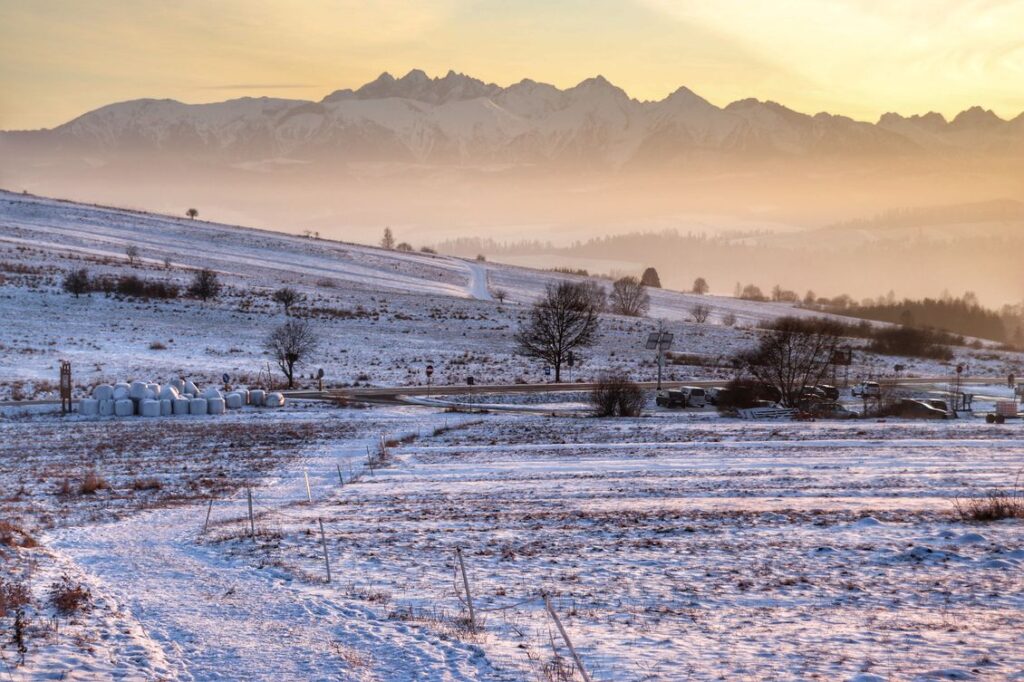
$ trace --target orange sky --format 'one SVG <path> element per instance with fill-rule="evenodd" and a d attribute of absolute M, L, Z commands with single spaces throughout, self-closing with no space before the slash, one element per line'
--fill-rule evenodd
<path fill-rule="evenodd" d="M 449 68 L 505 85 L 528 77 L 565 87 L 599 73 L 640 99 L 661 98 L 683 84 L 719 105 L 747 96 L 777 100 L 806 113 L 826 110 L 872 121 L 889 109 L 908 114 L 936 110 L 948 115 L 978 103 L 1009 119 L 1024 110 L 1024 3 L 1017 0 L 714 0 L 424 0 L 416 1 L 306 0 L 300 3 L 271 0 L 0 0 L 0 129 L 50 127 L 105 103 L 141 97 L 168 97 L 194 103 L 256 94 L 317 100 L 336 88 L 358 86 L 386 70 L 400 75 L 415 67 L 442 76 Z"/>

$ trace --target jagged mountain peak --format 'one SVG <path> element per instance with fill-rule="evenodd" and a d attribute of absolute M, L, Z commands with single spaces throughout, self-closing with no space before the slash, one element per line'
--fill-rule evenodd
<path fill-rule="evenodd" d="M 974 106 L 961 112 L 954 118 L 950 124 L 955 129 L 978 129 L 991 128 L 1001 125 L 1006 122 L 996 115 L 992 110 L 983 108 L 979 106 Z"/>

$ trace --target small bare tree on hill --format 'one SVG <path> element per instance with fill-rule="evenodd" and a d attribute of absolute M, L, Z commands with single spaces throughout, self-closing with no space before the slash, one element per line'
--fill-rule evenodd
<path fill-rule="evenodd" d="M 392 231 L 390 227 L 386 227 L 383 234 L 380 244 L 383 249 L 391 250 L 395 248 L 395 239 Z"/>
<path fill-rule="evenodd" d="M 221 288 L 217 275 L 214 271 L 207 269 L 201 269 L 194 274 L 193 280 L 188 290 L 189 294 L 204 301 L 210 299 L 215 298 L 219 295 Z"/>
<path fill-rule="evenodd" d="M 81 294 L 90 292 L 91 285 L 88 270 L 84 268 L 80 268 L 69 272 L 65 277 L 63 283 L 64 290 L 78 298 Z"/>
<path fill-rule="evenodd" d="M 134 266 L 139 256 L 139 249 L 136 245 L 132 244 L 126 247 L 125 252 L 127 259 L 128 257 L 129 265 Z"/>
<path fill-rule="evenodd" d="M 563 281 L 556 284 L 552 283 L 547 286 L 544 297 L 535 303 L 531 309 L 528 320 L 521 325 L 515 337 L 519 354 L 542 360 L 554 367 L 556 383 L 560 381 L 562 364 L 567 360 L 569 352 L 575 349 L 587 347 L 593 344 L 599 327 L 599 317 L 591 296 L 583 283 Z"/>
<path fill-rule="evenodd" d="M 613 285 L 610 297 L 610 308 L 612 312 L 621 315 L 638 317 L 646 314 L 650 305 L 650 299 L 645 287 L 636 277 L 629 276 L 618 279 Z"/>
<path fill-rule="evenodd" d="M 318 341 L 317 337 L 309 323 L 305 320 L 291 319 L 274 329 L 266 339 L 265 348 L 273 357 L 288 380 L 288 388 L 294 388 L 295 366 L 314 352 L 317 346 Z"/>
<path fill-rule="evenodd" d="M 710 306 L 702 303 L 697 303 L 690 308 L 690 315 L 692 320 L 696 323 L 701 324 L 705 323 L 708 319 L 712 310 Z"/>
<path fill-rule="evenodd" d="M 189 208 L 186 212 L 186 216 L 192 220 L 195 220 L 199 215 L 198 209 L 193 208 Z"/>
<path fill-rule="evenodd" d="M 282 287 L 271 294 L 274 301 L 282 305 L 285 314 L 290 316 L 292 307 L 302 299 L 302 295 L 297 291 L 289 287 Z"/>
<path fill-rule="evenodd" d="M 701 277 L 697 277 L 694 282 L 692 290 L 693 294 L 703 295 L 707 294 L 709 290 L 709 286 L 705 278 Z"/>
<path fill-rule="evenodd" d="M 828 319 L 803 320 L 796 318 L 782 318 L 776 321 L 771 331 L 767 332 L 756 348 L 737 357 L 739 364 L 748 374 L 763 384 L 775 388 L 782 397 L 782 403 L 793 408 L 799 403 L 803 387 L 817 385 L 825 377 L 831 359 L 841 340 L 842 326 Z"/>

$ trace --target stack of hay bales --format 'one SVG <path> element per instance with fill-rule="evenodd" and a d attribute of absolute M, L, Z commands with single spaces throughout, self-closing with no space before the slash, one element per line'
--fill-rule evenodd
<path fill-rule="evenodd" d="M 103 384 L 94 387 L 91 397 L 79 400 L 79 413 L 84 416 L 130 416 L 135 415 L 149 417 L 191 415 L 222 415 L 229 409 L 239 409 L 247 405 L 259 407 L 282 407 L 286 403 L 283 394 L 243 388 L 235 389 L 224 395 L 217 388 L 211 387 L 201 391 L 194 382 L 173 377 L 166 385 L 137 381 L 131 383 Z"/>

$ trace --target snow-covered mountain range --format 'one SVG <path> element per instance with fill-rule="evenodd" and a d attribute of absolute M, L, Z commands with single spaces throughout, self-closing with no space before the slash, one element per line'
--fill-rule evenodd
<path fill-rule="evenodd" d="M 683 86 L 662 101 L 638 101 L 599 75 L 565 90 L 527 79 L 504 88 L 453 71 L 437 79 L 415 69 L 399 79 L 386 73 L 356 90 L 337 90 L 318 102 L 275 98 L 244 98 L 209 104 L 186 104 L 172 100 L 143 99 L 107 105 L 50 130 L 0 132 L 0 147 L 19 156 L 86 156 L 100 160 L 158 152 L 162 155 L 233 165 L 268 161 L 308 163 L 402 163 L 472 166 L 569 164 L 603 168 L 660 167 L 683 164 L 694 159 L 897 155 L 1024 156 L 1024 113 L 1008 122 L 977 106 L 948 121 L 937 113 L 907 117 L 889 113 L 873 124 L 826 113 L 807 115 L 773 102 L 744 99 L 719 108 Z"/>

